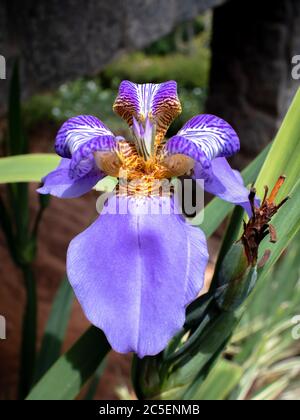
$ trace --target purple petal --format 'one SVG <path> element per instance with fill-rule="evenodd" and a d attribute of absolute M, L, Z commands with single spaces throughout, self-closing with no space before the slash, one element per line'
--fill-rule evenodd
<path fill-rule="evenodd" d="M 134 351 L 141 357 L 157 354 L 165 348 L 168 342 L 184 324 L 186 305 L 195 298 L 203 286 L 204 274 L 208 259 L 205 236 L 200 230 L 185 223 L 181 216 L 174 214 L 174 210 L 169 214 L 149 214 L 153 204 L 160 209 L 170 202 L 170 198 L 152 198 L 118 197 L 114 196 L 108 200 L 105 209 L 129 207 L 127 214 L 112 214 L 105 210 L 91 226 L 72 241 L 68 250 L 67 263 L 68 277 L 88 319 L 95 325 L 103 330 L 114 350 L 123 353 Z"/>
<path fill-rule="evenodd" d="M 47 176 L 42 179 L 43 184 L 44 185 L 37 190 L 40 194 L 50 194 L 57 197 L 62 198 L 71 198 L 78 197 L 91 190 L 97 183 L 101 179 L 106 175 L 97 168 L 95 168 L 86 175 L 80 179 L 76 179 L 70 178 L 69 173 L 71 159 L 63 158 L 60 163 L 58 167 L 54 171 L 50 172 Z"/>
<path fill-rule="evenodd" d="M 91 139 L 87 142 L 83 144 L 74 152 L 71 160 L 70 169 L 70 176 L 73 178 L 78 179 L 86 175 L 92 170 L 95 165 L 94 158 L 94 153 L 98 151 L 115 151 L 116 141 L 113 136 L 102 136 Z"/>
<path fill-rule="evenodd" d="M 129 81 L 123 81 L 120 85 L 119 92 L 114 105 L 115 112 L 119 115 L 131 126 L 133 123 L 133 116 L 139 121 L 144 121 L 148 117 L 153 118 L 157 126 L 157 131 L 161 136 L 164 135 L 174 118 L 180 114 L 181 110 L 181 105 L 177 95 L 177 83 L 174 81 L 169 81 L 159 84 L 150 83 L 146 84 L 136 84 Z"/>
<path fill-rule="evenodd" d="M 222 119 L 212 115 L 204 114 L 194 117 L 186 123 L 176 136 L 172 137 L 167 143 L 165 147 L 167 152 L 171 154 L 176 154 L 178 153 L 185 154 L 197 161 L 202 163 L 204 166 L 209 167 L 210 163 L 214 158 L 221 157 L 229 157 L 238 151 L 240 147 L 238 136 L 232 127 Z"/>
<path fill-rule="evenodd" d="M 83 145 L 96 138 L 103 136 L 113 136 L 113 134 L 100 120 L 93 116 L 82 115 L 71 118 L 64 123 L 60 129 L 56 137 L 55 146 L 56 153 L 62 157 L 71 158 L 74 152 L 80 148 Z"/>
<path fill-rule="evenodd" d="M 251 215 L 251 209 L 248 198 L 249 194 L 249 190 L 244 185 L 243 179 L 238 171 L 232 169 L 225 158 L 216 158 L 211 163 L 211 167 L 209 170 L 205 170 L 200 164 L 196 164 L 194 168 L 194 179 L 204 179 L 204 189 L 209 192 L 228 202 L 243 206 L 249 215 Z"/>
<path fill-rule="evenodd" d="M 63 124 L 57 135 L 55 143 L 55 149 L 58 154 L 63 157 L 72 159 L 70 167 L 70 177 L 73 178 L 78 179 L 88 174 L 94 167 L 94 157 L 93 153 L 97 151 L 115 151 L 116 139 L 111 131 L 99 120 L 95 117 L 92 116 L 82 115 L 70 119 Z"/>

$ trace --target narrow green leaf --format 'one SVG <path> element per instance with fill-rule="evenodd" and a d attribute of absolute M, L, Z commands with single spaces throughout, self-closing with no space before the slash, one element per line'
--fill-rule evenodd
<path fill-rule="evenodd" d="M 19 396 L 22 400 L 28 393 L 33 381 L 36 352 L 37 317 L 37 307 L 36 284 L 33 272 L 31 266 L 24 266 L 22 268 L 25 285 L 26 295 L 26 303 L 23 317 L 22 332 L 22 341 L 21 352 L 20 369 Z"/>
<path fill-rule="evenodd" d="M 64 339 L 71 311 L 73 299 L 73 291 L 66 277 L 61 284 L 54 300 L 50 314 L 47 323 L 42 341 L 41 349 L 38 356 L 35 372 L 35 382 L 37 382 L 59 357 Z"/>
<path fill-rule="evenodd" d="M 85 396 L 84 399 L 87 400 L 93 400 L 97 391 L 100 379 L 106 366 L 106 360 L 104 359 L 100 364 L 96 371 L 95 372 L 92 378 Z"/>
<path fill-rule="evenodd" d="M 90 327 L 73 346 L 71 349 L 62 356 L 56 362 L 33 388 L 27 398 L 27 400 L 72 400 L 78 395 L 81 389 L 95 371 L 110 349 L 110 347 L 102 331 L 94 327 Z"/>
<path fill-rule="evenodd" d="M 263 189 L 265 185 L 272 187 L 275 183 L 280 175 L 284 174 L 287 176 L 285 184 L 282 187 L 278 196 L 278 200 L 288 195 L 291 190 L 299 178 L 300 168 L 300 89 L 299 89 L 277 134 L 267 158 L 265 161 L 256 183 L 256 187 L 259 195 L 263 195 Z"/>
<path fill-rule="evenodd" d="M 52 154 L 28 154 L 2 158 L 0 158 L 0 183 L 30 182 L 40 182 L 42 178 L 55 168 L 58 164 L 60 160 L 59 156 Z"/>
<path fill-rule="evenodd" d="M 193 399 L 200 400 L 225 400 L 234 388 L 239 382 L 241 378 L 243 373 L 243 369 L 238 365 L 220 358 L 214 368 L 193 395 Z"/>
<path fill-rule="evenodd" d="M 97 191 L 102 191 L 109 192 L 113 191 L 116 186 L 118 182 L 117 178 L 109 176 L 107 176 L 101 180 L 96 184 L 95 189 Z"/>
<path fill-rule="evenodd" d="M 239 206 L 236 206 L 233 212 L 228 225 L 219 253 L 215 268 L 214 275 L 212 280 L 210 289 L 209 293 L 212 294 L 215 289 L 218 275 L 220 269 L 224 258 L 230 249 L 233 244 L 238 238 L 240 230 L 240 226 L 242 222 L 244 214 L 243 208 Z"/>
<path fill-rule="evenodd" d="M 166 384 L 163 385 L 168 389 L 177 388 L 181 386 L 186 386 L 191 384 L 199 374 L 200 371 L 213 359 L 215 354 L 226 344 L 231 335 L 231 331 L 237 323 L 239 318 L 232 313 L 220 313 L 220 315 L 215 318 L 205 330 L 201 338 L 198 343 L 198 347 L 188 354 L 186 360 L 181 360 L 178 365 L 174 366 Z"/>
<path fill-rule="evenodd" d="M 289 378 L 288 376 L 280 379 L 271 384 L 255 395 L 252 399 L 253 400 L 275 400 L 287 387 L 289 383 Z"/>

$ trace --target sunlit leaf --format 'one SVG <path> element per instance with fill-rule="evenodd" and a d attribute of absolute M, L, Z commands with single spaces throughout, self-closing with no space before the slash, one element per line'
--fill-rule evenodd
<path fill-rule="evenodd" d="M 0 183 L 32 182 L 40 182 L 43 177 L 56 168 L 60 160 L 59 156 L 52 154 L 28 154 L 2 158 L 0 158 Z"/>
<path fill-rule="evenodd" d="M 197 387 L 197 382 L 195 385 L 195 392 L 192 392 L 192 398 L 198 400 L 224 400 L 229 395 L 232 390 L 239 382 L 243 373 L 243 369 L 238 365 L 221 358 L 205 380 L 201 385 Z"/>

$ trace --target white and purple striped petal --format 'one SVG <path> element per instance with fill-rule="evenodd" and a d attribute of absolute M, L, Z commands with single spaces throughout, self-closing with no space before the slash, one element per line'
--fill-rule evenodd
<path fill-rule="evenodd" d="M 249 190 L 245 187 L 242 179 L 239 173 L 231 168 L 226 159 L 236 153 L 240 147 L 239 139 L 234 129 L 224 120 L 215 116 L 206 114 L 196 116 L 187 122 L 179 132 L 166 143 L 165 148 L 166 155 L 185 155 L 191 158 L 195 161 L 193 178 L 200 180 L 204 180 L 204 186 L 205 190 L 221 198 L 226 201 L 243 206 L 248 213 L 250 209 L 248 200 Z"/>
<path fill-rule="evenodd" d="M 229 157 L 239 151 L 240 146 L 239 139 L 235 131 L 227 122 L 220 118 L 209 114 L 202 114 L 194 117 L 186 123 L 180 131 L 165 144 L 166 151 L 170 154 L 184 154 L 209 167 L 210 161 L 218 157 Z"/>
<path fill-rule="evenodd" d="M 96 138 L 104 136 L 114 137 L 113 133 L 98 119 L 96 117 L 87 115 L 81 115 L 69 119 L 61 127 L 56 137 L 55 144 L 55 152 L 62 157 L 71 158 L 74 152 L 80 148 L 83 145 Z"/>
<path fill-rule="evenodd" d="M 95 165 L 94 154 L 96 152 L 112 152 L 115 150 L 116 144 L 115 138 L 112 136 L 99 136 L 91 139 L 87 142 L 83 144 L 76 150 L 73 153 L 70 166 L 70 176 L 77 179 L 83 177 L 93 169 Z"/>
<path fill-rule="evenodd" d="M 161 137 L 164 135 L 172 121 L 181 113 L 181 105 L 177 93 L 177 83 L 174 81 L 169 81 L 159 84 L 152 83 L 142 84 L 136 84 L 129 81 L 123 81 L 120 85 L 119 92 L 113 107 L 115 112 L 119 115 L 131 126 L 133 123 L 133 117 L 135 117 L 137 121 L 142 122 L 148 118 L 153 119 L 157 126 L 157 134 Z"/>
<path fill-rule="evenodd" d="M 144 210 L 153 208 L 153 204 L 159 207 L 165 207 L 170 197 L 141 198 L 112 196 L 109 200 L 105 208 L 123 208 L 128 206 L 129 211 L 125 214 L 105 212 L 86 230 L 80 234 L 71 242 L 67 257 L 67 270 L 69 279 L 88 319 L 95 325 L 104 331 L 113 349 L 121 353 L 136 352 L 139 357 L 156 354 L 163 350 L 169 341 L 183 326 L 185 319 L 185 308 L 197 295 L 203 286 L 205 269 L 208 261 L 208 256 L 205 236 L 199 229 L 189 225 L 177 214 L 153 214 Z"/>
<path fill-rule="evenodd" d="M 108 152 L 115 150 L 116 143 L 116 139 L 111 131 L 99 120 L 95 116 L 82 115 L 70 119 L 63 124 L 57 135 L 55 143 L 55 149 L 58 155 L 71 159 L 69 174 L 71 178 L 78 179 L 88 174 L 94 167 L 94 153 L 98 151 Z"/>

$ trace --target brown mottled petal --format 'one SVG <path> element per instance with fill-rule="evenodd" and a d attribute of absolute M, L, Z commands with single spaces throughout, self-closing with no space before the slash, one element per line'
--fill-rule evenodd
<path fill-rule="evenodd" d="M 133 123 L 133 116 L 140 122 L 144 122 L 148 117 L 156 126 L 156 143 L 160 143 L 172 121 L 181 113 L 181 105 L 177 93 L 177 85 L 175 81 L 169 81 L 159 84 L 150 83 L 144 84 L 136 84 L 129 81 L 123 81 L 120 85 L 119 92 L 113 107 L 114 111 L 119 115 L 131 126 Z"/>
<path fill-rule="evenodd" d="M 121 163 L 116 153 L 114 152 L 95 152 L 94 156 L 96 164 L 99 168 L 100 170 L 104 172 L 108 175 L 116 177 L 119 175 L 119 171 L 121 166 Z"/>
<path fill-rule="evenodd" d="M 172 176 L 181 176 L 190 173 L 194 166 L 194 160 L 191 158 L 187 156 L 179 154 L 175 154 L 168 157 L 164 159 L 165 160 L 161 163 L 171 172 Z"/>

